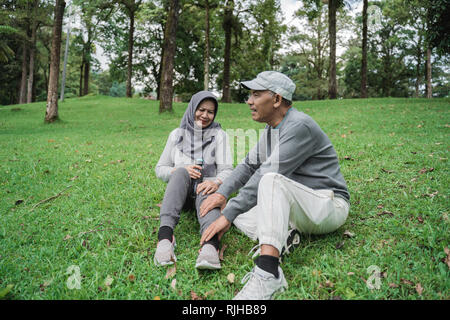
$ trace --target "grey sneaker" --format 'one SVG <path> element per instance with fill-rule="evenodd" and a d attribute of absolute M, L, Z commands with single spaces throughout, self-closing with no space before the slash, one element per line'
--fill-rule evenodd
<path fill-rule="evenodd" d="M 177 261 L 175 254 L 174 253 L 174 247 L 176 246 L 175 239 L 173 236 L 173 240 L 171 243 L 168 239 L 164 239 L 158 242 L 154 257 L 154 262 L 156 266 L 161 266 L 170 265 Z"/>
<path fill-rule="evenodd" d="M 232 300 L 268 300 L 272 299 L 275 293 L 284 291 L 288 286 L 282 270 L 280 267 L 278 267 L 279 277 L 275 278 L 272 274 L 263 270 L 257 266 L 256 266 L 243 278 L 242 283 L 247 282 L 240 292 Z"/>
<path fill-rule="evenodd" d="M 195 267 L 198 269 L 205 269 L 214 270 L 221 269 L 221 266 L 218 252 L 213 245 L 209 244 L 205 244 L 201 249 L 197 259 Z"/>

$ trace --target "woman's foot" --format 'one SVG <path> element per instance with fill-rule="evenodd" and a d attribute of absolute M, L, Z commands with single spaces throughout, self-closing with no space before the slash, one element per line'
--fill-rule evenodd
<path fill-rule="evenodd" d="M 154 257 L 154 262 L 156 266 L 161 266 L 170 265 L 176 262 L 176 257 L 174 253 L 174 248 L 176 244 L 175 242 L 175 238 L 173 235 L 173 239 L 171 243 L 168 239 L 164 239 L 158 242 Z"/>
<path fill-rule="evenodd" d="M 207 244 L 203 245 L 198 256 L 195 267 L 198 269 L 202 269 L 215 270 L 221 269 L 221 267 L 218 250 L 211 244 L 207 243 Z"/>

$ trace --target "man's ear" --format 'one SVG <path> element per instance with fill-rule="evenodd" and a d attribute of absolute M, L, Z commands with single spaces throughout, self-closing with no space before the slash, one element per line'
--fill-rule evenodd
<path fill-rule="evenodd" d="M 274 106 L 277 108 L 281 106 L 282 102 L 282 96 L 278 94 L 275 94 L 274 99 L 275 97 L 275 101 Z"/>

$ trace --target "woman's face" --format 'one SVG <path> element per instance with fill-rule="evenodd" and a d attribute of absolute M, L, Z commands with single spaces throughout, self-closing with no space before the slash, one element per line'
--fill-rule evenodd
<path fill-rule="evenodd" d="M 198 127 L 205 128 L 211 124 L 214 119 L 215 111 L 215 105 L 213 101 L 209 100 L 203 100 L 197 108 L 195 113 L 195 117 L 194 121 Z"/>

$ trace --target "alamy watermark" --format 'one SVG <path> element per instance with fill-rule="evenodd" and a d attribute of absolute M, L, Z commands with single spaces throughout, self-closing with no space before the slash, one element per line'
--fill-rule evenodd
<path fill-rule="evenodd" d="M 66 273 L 69 276 L 66 282 L 66 284 L 67 288 L 71 290 L 76 289 L 81 289 L 81 276 L 80 267 L 77 265 L 72 265 L 67 268 Z"/>

